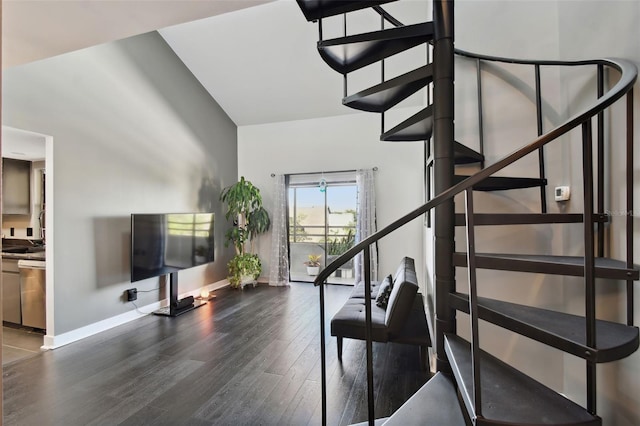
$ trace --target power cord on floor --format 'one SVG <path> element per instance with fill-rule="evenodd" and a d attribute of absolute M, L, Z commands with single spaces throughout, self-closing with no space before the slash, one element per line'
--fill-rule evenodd
<path fill-rule="evenodd" d="M 150 292 L 159 291 L 161 287 L 159 287 L 152 289 L 148 290 L 144 290 L 134 289 L 135 293 L 146 293 Z M 140 314 L 144 315 L 148 315 L 152 313 L 153 312 L 145 312 L 141 311 L 135 302 L 131 300 L 129 300 L 135 307 L 136 311 Z"/>
<path fill-rule="evenodd" d="M 141 311 L 137 305 L 134 301 L 130 301 L 130 303 L 131 303 L 135 306 L 135 310 L 140 314 L 144 315 L 148 315 L 152 313 L 153 312 L 145 312 Z"/>

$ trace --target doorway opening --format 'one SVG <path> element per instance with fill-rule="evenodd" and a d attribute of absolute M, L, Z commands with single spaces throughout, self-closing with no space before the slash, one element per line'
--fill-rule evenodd
<path fill-rule="evenodd" d="M 52 169 L 53 137 L 6 126 L 2 126 L 2 158 L 25 165 L 27 172 L 23 180 L 24 184 L 23 195 L 26 201 L 23 210 L 17 211 L 3 209 L 2 230 L 3 283 L 10 284 L 3 288 L 3 355 L 3 364 L 13 362 L 36 354 L 47 347 L 47 337 L 53 334 L 53 274 L 52 255 L 46 248 L 46 243 L 51 243 L 52 231 L 46 227 L 51 223 Z"/>
<path fill-rule="evenodd" d="M 321 173 L 288 175 L 287 183 L 289 224 L 288 233 L 290 260 L 290 278 L 293 281 L 312 282 L 319 271 L 353 246 L 355 241 L 356 225 L 357 189 L 355 171 L 345 172 Z M 330 276 L 327 283 L 353 285 L 355 281 L 353 259 Z M 317 263 L 318 268 L 313 267 Z"/>

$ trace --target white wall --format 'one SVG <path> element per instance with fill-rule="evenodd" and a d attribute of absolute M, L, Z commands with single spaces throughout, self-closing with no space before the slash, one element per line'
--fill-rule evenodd
<path fill-rule="evenodd" d="M 600 56 L 627 58 L 640 65 L 639 31 L 637 24 L 640 20 L 640 3 L 620 1 L 565 2 L 567 1 L 456 1 L 456 47 L 473 52 L 499 56 L 532 59 L 588 59 Z M 521 71 L 516 65 L 485 68 L 484 100 L 489 105 L 485 125 L 485 141 L 491 162 L 520 147 L 535 135 L 535 119 L 531 95 L 533 71 Z M 493 327 L 483 327 L 481 337 L 482 345 L 549 386 L 561 391 L 580 404 L 585 404 L 585 363 L 573 357 L 497 330 Z M 480 294 L 576 313 L 584 312 L 584 291 L 579 279 L 496 272 L 490 271 L 479 276 Z M 637 352 L 624 360 L 598 366 L 598 412 L 603 418 L 603 425 L 640 425 L 640 356 Z M 478 244 L 481 251 L 552 253 L 580 255 L 584 252 L 582 224 L 555 226 L 539 225 L 533 230 L 517 227 L 478 232 Z M 542 67 L 544 105 L 545 128 L 558 123 L 594 98 L 594 72 L 581 69 L 559 72 Z M 576 132 L 546 151 L 550 189 L 559 184 L 572 186 L 573 199 L 562 205 L 549 201 L 550 211 L 581 212 L 582 200 L 580 133 Z M 456 138 L 462 142 L 473 141 L 478 126 L 467 120 L 473 117 L 475 107 L 475 69 L 460 60 L 456 68 Z M 624 176 L 622 150 L 624 126 L 617 118 L 607 132 L 613 142 L 607 156 L 610 169 L 606 177 L 611 190 L 606 196 L 608 209 L 625 210 L 623 203 Z M 624 320 L 625 312 L 621 283 L 599 281 L 598 318 Z M 520 196 L 506 194 L 477 196 L 480 208 L 492 207 L 492 211 L 535 211 L 535 194 Z M 608 234 L 611 238 L 608 251 L 611 257 L 624 259 L 623 217 L 614 217 Z M 527 161 L 509 173 L 530 176 L 535 172 L 535 162 Z M 640 91 L 635 87 L 635 141 L 639 139 Z M 636 264 L 639 258 L 637 221 L 634 236 Z M 635 324 L 638 324 L 639 296 L 635 291 Z M 634 165 L 636 170 L 640 157 L 636 149 Z M 459 248 L 465 238 L 458 232 Z M 518 90 L 505 89 L 505 81 Z"/>
<path fill-rule="evenodd" d="M 640 27 L 640 2 L 613 1 L 583 2 L 578 3 L 558 1 L 560 55 L 568 58 L 618 57 L 630 60 L 640 67 Z M 640 355 L 638 350 L 625 360 L 598 365 L 598 414 L 603 417 L 603 426 L 634 426 L 640 424 Z M 617 259 L 625 260 L 625 242 L 624 225 L 626 218 L 618 212 L 626 212 L 625 195 L 625 101 L 613 108 L 615 115 L 611 125 L 606 132 L 609 138 L 606 155 L 608 168 L 605 178 L 610 190 L 605 193 L 606 209 L 614 212 L 611 223 L 608 228 L 607 255 Z M 597 314 L 598 318 L 626 322 L 626 307 L 624 283 L 606 280 L 597 280 L 598 297 Z M 636 82 L 634 92 L 635 153 L 634 158 L 635 193 L 633 242 L 635 263 L 640 264 L 640 232 L 638 228 L 639 200 L 638 171 L 640 156 L 637 147 L 640 136 L 640 84 Z M 584 363 L 570 356 L 564 356 L 565 392 L 574 399 L 584 400 L 585 394 Z M 595 93 L 584 88 L 594 82 L 576 79 L 570 72 L 562 78 L 563 95 L 569 99 L 578 97 L 585 98 Z M 566 278 L 565 283 L 566 289 L 565 301 L 568 309 L 579 312 L 584 312 L 584 291 L 581 284 L 574 279 Z M 581 253 L 584 246 L 582 232 L 566 233 L 564 238 L 571 251 Z M 640 324 L 640 310 L 639 283 L 635 282 L 634 325 Z M 581 158 L 580 136 L 577 132 L 572 141 L 571 158 Z M 580 193 L 582 186 L 580 179 L 581 168 L 576 164 L 572 171 L 573 186 Z"/>
<path fill-rule="evenodd" d="M 463 1 L 455 3 L 456 48 L 476 53 L 517 58 L 551 58 L 557 56 L 557 20 L 555 8 L 542 7 L 535 2 L 484 1 L 480 2 Z M 537 136 L 532 68 L 513 65 L 492 64 L 483 66 L 482 75 L 484 141 L 486 164 L 491 164 L 531 141 Z M 563 391 L 562 370 L 562 353 L 487 323 L 481 323 L 480 343 L 482 348 L 506 361 L 557 391 Z M 478 289 L 480 296 L 551 309 L 562 309 L 561 277 L 486 270 L 478 270 Z M 486 253 L 562 253 L 563 246 L 558 227 L 553 225 L 538 225 L 534 227 L 518 226 L 476 227 L 476 251 Z M 456 59 L 456 140 L 474 149 L 479 150 L 476 73 L 475 62 L 464 59 Z M 474 194 L 476 212 L 515 213 L 531 213 L 540 212 L 539 188 Z M 529 156 L 498 174 L 504 176 L 538 177 L 537 156 Z M 552 86 L 545 97 L 545 127 L 558 123 L 558 98 Z M 551 159 L 548 169 L 549 188 L 559 184 L 564 180 Z M 457 290 L 468 293 L 466 268 L 456 268 Z M 459 227 L 456 231 L 456 251 L 466 251 L 465 228 Z M 458 313 L 458 330 L 464 335 L 468 334 L 468 316 Z M 479 169 L 475 167 L 457 167 L 457 173 L 471 174 Z M 545 83 L 554 83 L 555 74 L 545 70 L 543 77 Z M 456 211 L 463 212 L 465 200 L 459 195 L 456 199 Z M 549 211 L 558 211 L 559 207 L 552 200 L 549 204 Z M 536 33 L 535 43 L 530 42 L 531 33 Z M 547 153 L 548 160 L 556 155 Z M 548 199 L 552 191 L 547 191 Z"/>
<path fill-rule="evenodd" d="M 267 209 L 272 211 L 274 183 L 271 174 L 348 170 L 379 167 L 375 174 L 378 230 L 420 205 L 423 198 L 423 185 L 422 164 L 423 152 L 421 143 L 384 143 L 379 141 L 379 116 L 375 114 L 351 114 L 351 115 L 250 126 L 238 127 L 238 175 L 247 178 L 260 188 Z M 418 219 L 400 231 L 381 240 L 379 247 L 380 276 L 394 272 L 400 259 L 405 256 L 416 258 L 418 266 L 423 255 L 421 244 L 422 223 Z M 270 236 L 266 235 L 259 240 L 259 253 L 265 267 L 262 275 L 268 277 Z M 410 112 L 404 111 L 405 116 L 409 116 Z"/>
<path fill-rule="evenodd" d="M 237 174 L 236 126 L 188 71 L 156 32 L 112 43 L 98 46 L 6 70 L 3 77 L 3 124 L 52 136 L 55 172 L 53 186 L 54 212 L 55 245 L 46 248 L 55 252 L 54 268 L 55 334 L 65 333 L 135 310 L 134 306 L 121 300 L 124 290 L 131 287 L 146 290 L 158 288 L 158 278 L 130 284 L 129 277 L 130 213 L 214 211 L 216 215 L 216 261 L 212 264 L 180 273 L 180 293 L 226 278 L 226 264 L 232 253 L 223 246 L 224 217 L 218 199 L 221 188 L 235 181 Z M 167 294 L 156 292 L 139 293 L 138 304 L 142 306 L 162 300 Z"/>

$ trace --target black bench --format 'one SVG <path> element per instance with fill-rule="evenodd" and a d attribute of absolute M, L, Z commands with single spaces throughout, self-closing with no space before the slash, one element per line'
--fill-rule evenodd
<path fill-rule="evenodd" d="M 422 294 L 418 293 L 418 286 L 413 258 L 405 257 L 401 262 L 392 280 L 393 285 L 386 308 L 376 306 L 376 300 L 380 287 L 384 281 L 371 282 L 372 341 L 385 343 L 391 342 L 415 345 L 419 347 L 420 353 L 421 368 L 426 369 L 428 365 L 428 356 L 427 349 L 431 344 Z M 365 297 L 364 282 L 357 284 L 346 303 L 336 314 L 331 321 L 331 335 L 337 338 L 338 358 L 341 362 L 342 354 L 343 338 L 365 340 Z"/>

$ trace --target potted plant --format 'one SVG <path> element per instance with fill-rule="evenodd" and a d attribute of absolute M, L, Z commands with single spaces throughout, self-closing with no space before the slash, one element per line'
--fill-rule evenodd
<path fill-rule="evenodd" d="M 236 253 L 233 259 L 228 263 L 229 281 L 232 287 L 242 287 L 248 283 L 255 283 L 261 272 L 261 263 L 259 257 L 254 252 L 255 239 L 258 235 L 267 231 L 270 226 L 270 219 L 268 213 L 262 206 L 262 199 L 259 189 L 242 176 L 240 181 L 224 189 L 219 199 L 227 205 L 225 216 L 227 220 L 233 219 L 234 226 L 227 231 L 225 246 L 232 242 Z"/>
<path fill-rule="evenodd" d="M 319 273 L 320 265 L 321 255 L 311 254 L 308 255 L 308 260 L 304 263 L 307 267 L 307 274 L 311 276 L 315 276 Z"/>
<path fill-rule="evenodd" d="M 259 258 L 256 254 L 247 253 L 236 255 L 227 263 L 229 275 L 228 279 L 232 288 L 236 288 L 240 287 L 241 288 L 248 284 L 252 284 L 255 286 L 257 278 L 258 278 L 261 272 L 261 263 Z"/>
<path fill-rule="evenodd" d="M 353 229 L 348 229 L 347 233 L 340 238 L 336 237 L 328 241 L 327 250 L 328 258 L 328 263 L 332 262 L 338 257 L 353 247 L 355 243 L 355 235 Z M 340 278 L 351 278 L 353 273 L 353 258 L 344 264 L 341 268 L 336 271 L 336 276 Z"/>

